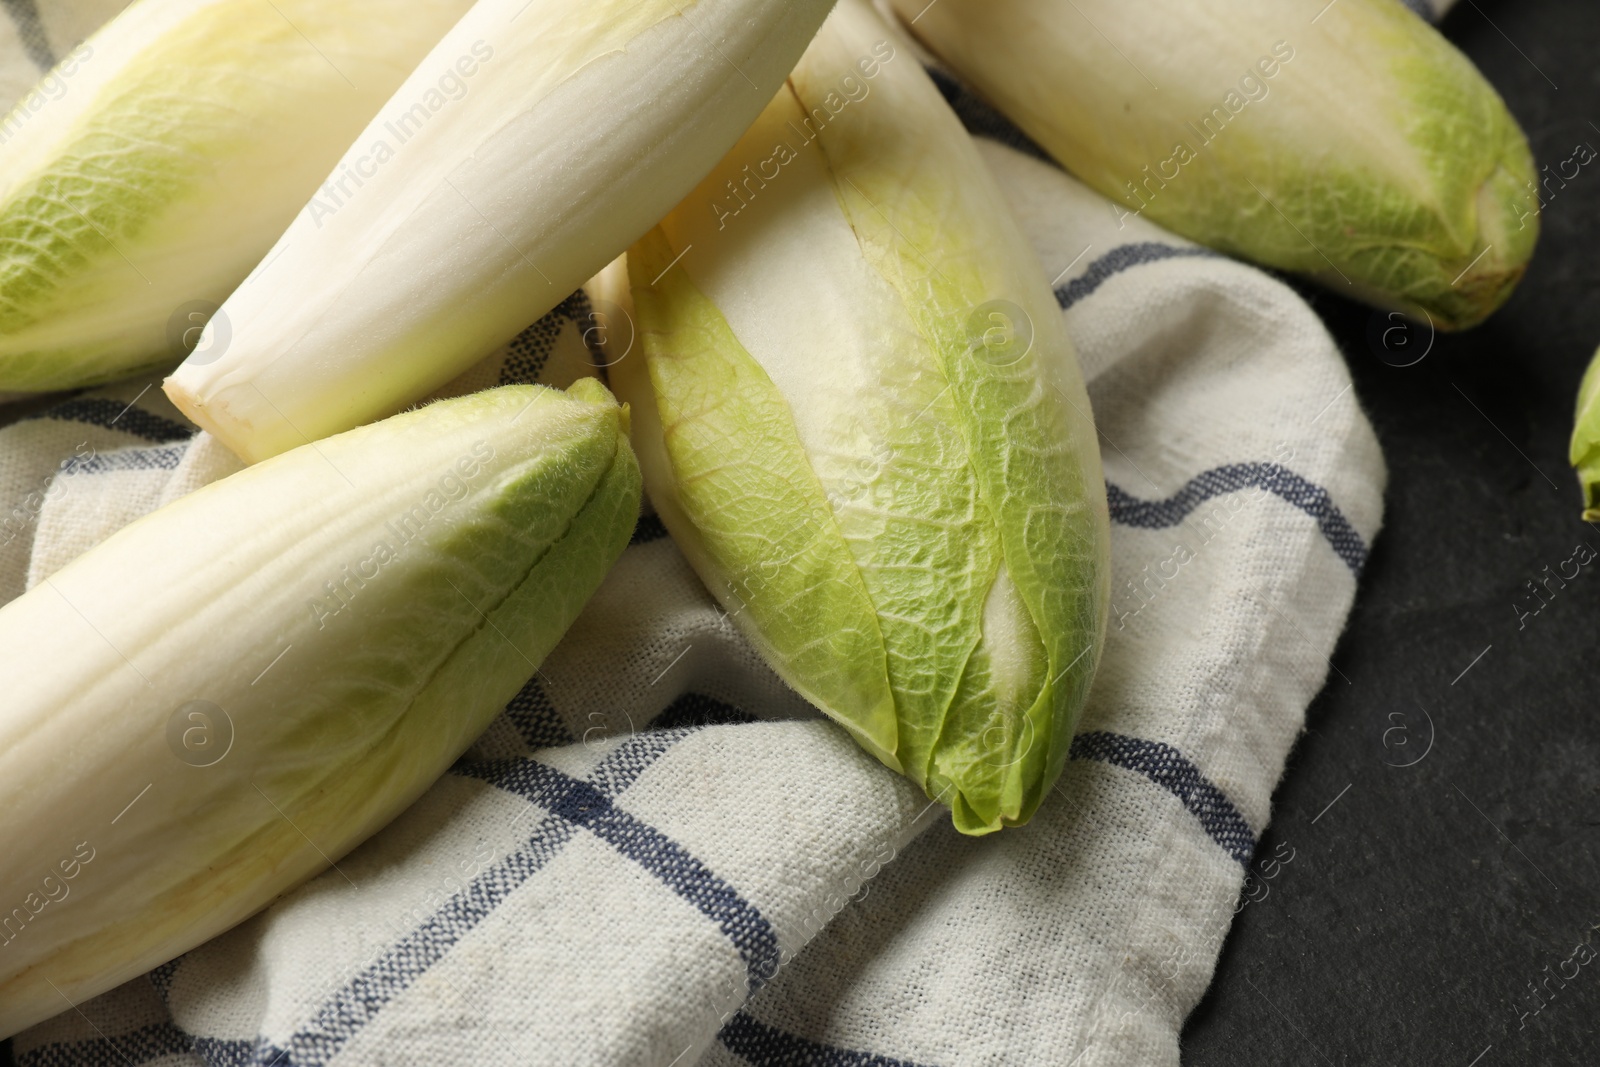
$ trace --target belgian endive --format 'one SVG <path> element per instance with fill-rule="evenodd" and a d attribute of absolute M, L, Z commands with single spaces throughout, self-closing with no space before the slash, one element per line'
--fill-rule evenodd
<path fill-rule="evenodd" d="M 174 364 L 196 343 L 207 318 L 277 240 L 355 137 L 436 42 L 471 5 L 465 0 L 293 0 L 138 0 L 72 53 L 0 123 L 0 392 L 61 390 Z"/>
<path fill-rule="evenodd" d="M 9 1035 L 148 970 L 240 922 L 380 829 L 443 773 L 527 680 L 626 546 L 637 516 L 640 474 L 625 436 L 625 414 L 600 384 L 586 379 L 566 393 L 537 387 L 509 387 L 425 407 L 291 453 L 200 490 L 120 531 L 0 611 L 0 813 L 0 1035 Z"/>
<path fill-rule="evenodd" d="M 254 276 L 222 309 L 232 339 L 219 359 L 189 360 L 166 385 L 174 403 L 245 459 L 254 461 L 398 410 L 448 381 L 552 308 L 656 223 L 734 144 L 786 77 L 833 3 L 825 0 L 480 0 L 359 137 L 337 172 L 357 176 L 312 200 Z M 481 62 L 463 97 L 433 108 L 437 73 L 476 55 Z"/>
<path fill-rule="evenodd" d="M 959 830 L 976 835 L 1027 821 L 1057 779 L 1098 660 L 1107 600 L 1107 514 L 1096 436 L 1074 353 L 1041 268 L 967 135 L 913 55 L 896 48 L 890 29 L 862 2 L 843 0 L 781 92 L 719 168 L 626 257 L 641 350 L 623 355 L 609 373 L 631 407 L 646 484 L 660 515 L 712 592 L 780 675 L 880 759 L 950 806 Z M 594 288 L 621 295 L 611 271 Z"/>
<path fill-rule="evenodd" d="M 1539 228 L 1536 176 L 1525 137 L 1499 97 L 1466 57 L 1397 0 L 1150 0 L 939 0 L 889 0 L 919 38 L 1073 173 L 1114 201 L 1116 216 L 1142 215 L 1194 240 L 1266 265 L 1313 276 L 1342 293 L 1422 317 L 1445 329 L 1468 328 L 1507 300 L 1531 256 Z"/>
<path fill-rule="evenodd" d="M 1580 387 L 1575 425 L 1570 447 L 1570 461 L 1577 473 L 1583 495 L 1584 509 L 1583 520 L 1591 523 L 1600 522 L 1600 353 L 1597 353 L 1584 376 Z"/>

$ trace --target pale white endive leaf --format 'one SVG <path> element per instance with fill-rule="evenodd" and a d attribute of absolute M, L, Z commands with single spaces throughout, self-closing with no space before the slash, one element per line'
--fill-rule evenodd
<path fill-rule="evenodd" d="M 547 312 L 659 220 L 725 153 L 770 99 L 831 7 L 831 0 L 605 0 L 581 5 L 559 0 L 480 0 L 358 138 L 342 165 L 367 175 L 345 195 L 313 199 L 253 277 L 223 308 L 232 338 L 220 359 L 190 360 L 168 381 L 167 392 L 182 410 L 250 462 L 389 413 L 430 393 Z M 462 56 L 479 56 L 481 68 L 464 96 L 432 112 L 424 105 L 436 70 L 447 69 Z"/>
<path fill-rule="evenodd" d="M 8 1035 L 134 977 L 231 927 L 344 854 L 388 822 L 437 779 L 520 689 L 625 548 L 637 518 L 640 485 L 622 411 L 599 383 L 587 378 L 568 392 L 513 386 L 439 403 L 292 452 L 209 486 L 129 526 L 0 610 L 0 812 L 0 1035 Z"/>

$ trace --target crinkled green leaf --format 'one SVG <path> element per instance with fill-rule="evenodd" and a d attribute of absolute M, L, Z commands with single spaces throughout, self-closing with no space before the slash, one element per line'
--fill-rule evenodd
<path fill-rule="evenodd" d="M 828 634 L 849 633 L 851 656 L 882 656 L 897 724 L 887 760 L 951 806 L 958 829 L 976 834 L 1027 821 L 1059 774 L 1098 659 L 1106 601 L 1106 517 L 1096 441 L 1074 355 L 1040 269 L 969 139 L 912 57 L 896 53 L 885 25 L 854 1 L 838 8 L 793 75 L 742 144 L 629 260 L 651 393 L 641 390 L 642 370 L 625 359 L 611 373 L 623 396 L 664 413 L 658 428 L 641 416 L 637 436 L 653 498 L 679 541 L 718 596 L 730 577 L 789 558 L 772 543 L 799 520 L 828 563 L 826 572 L 778 570 L 801 592 L 844 581 L 862 590 L 877 634 L 831 603 L 789 612 L 795 592 L 764 605 L 759 587 L 738 618 L 782 675 L 836 719 L 855 726 L 868 695 L 850 670 L 836 676 L 794 654 Z M 742 475 L 745 464 L 776 470 L 768 454 L 781 440 L 788 480 L 814 482 L 804 512 Z M 668 411 L 692 410 L 706 435 L 691 466 Z M 982 344 L 993 308 L 1007 309 L 1019 331 L 1010 343 Z M 691 299 L 702 332 L 668 331 Z M 755 608 L 785 613 L 781 627 Z"/>
<path fill-rule="evenodd" d="M 826 494 L 794 432 L 787 407 L 762 368 L 745 351 L 716 310 L 682 272 L 668 272 L 655 287 L 641 287 L 636 294 L 655 408 L 639 412 L 665 445 L 674 492 L 665 503 L 693 523 L 698 536 L 694 542 L 716 571 L 718 597 L 753 627 L 763 647 L 802 694 L 833 713 L 871 752 L 896 766 L 896 726 L 879 623 L 860 575 L 854 568 Z M 637 245 L 630 264 L 641 276 L 658 276 L 673 258 L 657 233 Z"/>

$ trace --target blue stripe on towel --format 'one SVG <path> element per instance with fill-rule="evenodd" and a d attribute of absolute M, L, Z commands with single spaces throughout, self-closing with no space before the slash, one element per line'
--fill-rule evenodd
<path fill-rule="evenodd" d="M 441 960 L 509 896 L 547 865 L 576 834 L 577 825 L 563 817 L 543 819 L 520 849 L 483 872 L 401 940 L 388 946 L 384 953 L 330 997 L 307 1026 L 294 1035 L 283 1048 L 263 1043 L 253 1049 L 255 1067 L 323 1067 L 392 1001 Z M 689 733 L 661 731 L 631 737 L 606 756 L 591 776 L 592 783 L 579 783 L 610 802 L 605 791 L 627 789 L 642 771 Z M 458 763 L 452 773 L 479 778 L 507 771 L 524 760 L 482 764 Z"/>
<path fill-rule="evenodd" d="M 127 471 L 176 471 L 188 449 L 187 442 L 153 449 L 139 448 L 127 448 L 94 455 L 87 458 L 68 461 L 71 474 L 99 474 Z"/>
<path fill-rule="evenodd" d="M 112 399 L 93 397 L 77 397 L 21 421 L 37 419 L 82 423 L 125 433 L 156 443 L 166 443 L 189 439 L 196 432 L 195 428 Z"/>
<path fill-rule="evenodd" d="M 1195 764 L 1171 745 L 1103 732 L 1091 732 L 1076 736 L 1071 744 L 1070 759 L 1105 763 L 1141 774 L 1177 797 L 1197 819 L 1210 837 L 1237 862 L 1248 868 L 1257 846 L 1256 838 L 1247 821 L 1220 788 L 1209 781 Z"/>
<path fill-rule="evenodd" d="M 536 673 L 506 707 L 505 714 L 530 752 L 567 745 L 574 742 L 571 732 L 549 699 L 539 681 L 540 676 Z"/>
<path fill-rule="evenodd" d="M 789 1034 L 761 1022 L 741 1010 L 718 1033 L 718 1038 L 725 1047 L 755 1067 L 917 1067 L 910 1062 L 872 1053 L 841 1049 Z"/>
<path fill-rule="evenodd" d="M 194 1053 L 202 1059 L 208 1067 L 250 1067 L 256 1058 L 257 1048 L 255 1043 L 243 1040 L 229 1040 L 203 1036 L 191 1038 Z"/>
<path fill-rule="evenodd" d="M 507 357 L 501 369 L 499 381 L 501 385 L 538 383 L 561 335 L 569 323 L 578 323 L 581 331 L 591 313 L 590 303 L 587 293 L 580 289 L 539 320 L 527 327 L 509 344 Z"/>
<path fill-rule="evenodd" d="M 1215 497 L 1249 488 L 1265 488 L 1314 518 L 1336 554 L 1358 577 L 1369 556 L 1368 546 L 1333 501 L 1328 491 L 1279 464 L 1261 462 L 1226 465 L 1201 473 L 1167 499 L 1160 501 L 1141 501 L 1108 482 L 1107 491 L 1112 521 L 1124 525 L 1148 529 L 1165 529 L 1179 525 L 1202 504 Z"/>
<path fill-rule="evenodd" d="M 1048 163 L 1055 164 L 1045 151 L 1001 113 L 965 87 L 961 82 L 950 74 L 937 68 L 929 67 L 926 71 L 970 134 L 985 137 Z"/>
<path fill-rule="evenodd" d="M 637 522 L 630 544 L 635 545 L 647 544 L 668 538 L 669 534 L 661 520 L 656 515 L 642 515 Z"/>
<path fill-rule="evenodd" d="M 20 40 L 29 58 L 42 74 L 55 66 L 57 61 L 44 29 L 35 0 L 4 0 L 4 6 L 17 31 Z"/>
<path fill-rule="evenodd" d="M 747 725 L 760 721 L 757 717 L 736 706 L 703 694 L 690 692 L 683 694 L 651 721 L 651 729 L 669 729 L 699 726 L 724 725 Z"/>
<path fill-rule="evenodd" d="M 767 919 L 732 887 L 681 846 L 650 825 L 615 805 L 608 793 L 590 783 L 574 779 L 551 766 L 529 760 L 480 765 L 467 771 L 497 787 L 524 797 L 577 826 L 585 828 L 648 871 L 722 929 L 746 963 L 751 993 L 777 973 L 779 959 L 777 936 Z"/>
<path fill-rule="evenodd" d="M 31 1050 L 16 1052 L 17 1067 L 79 1067 L 86 1063 L 145 1063 L 168 1056 L 189 1053 L 193 1047 L 193 1039 L 170 1022 L 141 1027 L 129 1032 L 82 1042 L 66 1042 L 45 1044 Z"/>
<path fill-rule="evenodd" d="M 1141 242 L 1119 246 L 1092 261 L 1083 274 L 1055 290 L 1056 301 L 1064 312 L 1094 292 L 1109 279 L 1135 266 L 1177 258 L 1226 258 L 1216 251 L 1203 247 L 1173 245 L 1156 242 Z"/>

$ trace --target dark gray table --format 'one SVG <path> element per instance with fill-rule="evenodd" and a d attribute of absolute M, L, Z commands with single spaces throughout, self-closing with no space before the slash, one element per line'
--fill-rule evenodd
<path fill-rule="evenodd" d="M 1237 918 L 1209 994 L 1183 1033 L 1185 1067 L 1297 1064 L 1485 1067 L 1600 1064 L 1600 955 L 1600 886 L 1600 559 L 1584 568 L 1539 611 L 1525 583 L 1559 569 L 1584 542 L 1600 553 L 1600 532 L 1580 521 L 1577 489 L 1564 460 L 1577 383 L 1600 338 L 1600 165 L 1596 160 L 1548 200 L 1541 247 L 1520 290 L 1501 313 L 1475 332 L 1439 338 L 1425 361 L 1403 369 L 1378 360 L 1367 343 L 1370 311 L 1306 290 L 1345 350 L 1391 469 L 1386 519 L 1328 687 L 1310 711 L 1309 730 L 1292 757 L 1259 857 L 1294 848 L 1295 858 Z M 1462 1 L 1442 28 L 1489 76 L 1528 132 L 1538 164 L 1554 169 L 1582 141 L 1600 150 L 1600 10 L 1582 0 Z"/>

